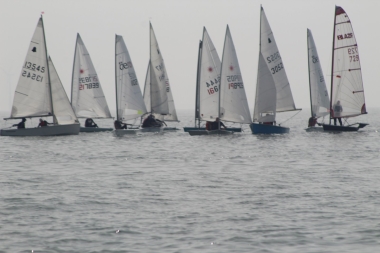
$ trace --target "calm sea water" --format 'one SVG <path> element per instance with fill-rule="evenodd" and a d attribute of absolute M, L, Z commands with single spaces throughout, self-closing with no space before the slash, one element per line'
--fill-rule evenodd
<path fill-rule="evenodd" d="M 380 120 L 380 109 L 369 109 L 370 114 L 356 119 L 371 124 L 356 133 L 341 133 L 305 132 L 309 111 L 305 110 L 286 123 L 292 129 L 288 135 L 254 136 L 246 126 L 244 133 L 227 136 L 190 136 L 182 131 L 168 133 L 117 137 L 110 133 L 84 133 L 77 136 L 55 137 L 0 137 L 0 252 L 106 252 L 345 252 L 380 252 L 380 144 L 379 140 Z M 193 111 L 179 111 L 180 122 L 177 127 L 192 126 Z M 112 120 L 97 120 L 98 125 L 111 126 Z M 280 116 L 280 121 L 290 114 Z M 34 119 L 34 126 L 39 123 Z"/>

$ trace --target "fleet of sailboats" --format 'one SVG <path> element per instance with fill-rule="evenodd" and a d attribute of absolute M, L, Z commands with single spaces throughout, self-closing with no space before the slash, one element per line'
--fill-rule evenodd
<path fill-rule="evenodd" d="M 71 104 L 75 113 L 78 118 L 94 118 L 99 119 L 112 118 L 103 90 L 89 53 L 86 48 L 78 32 L 76 43 L 72 75 L 71 98 Z M 112 131 L 114 128 L 86 127 L 81 127 L 79 132 L 89 132 Z"/>
<path fill-rule="evenodd" d="M 277 113 L 301 110 L 296 108 L 282 58 L 263 7 L 260 7 L 260 38 L 257 77 L 253 121 L 250 112 L 244 84 L 235 48 L 228 24 L 227 25 L 221 61 L 206 28 L 203 28 L 202 39 L 199 43 L 196 86 L 194 127 L 184 127 L 184 131 L 192 135 L 200 135 L 229 134 L 241 131 L 241 127 L 221 129 L 221 123 L 217 123 L 219 128 L 210 129 L 200 124 L 220 121 L 236 123 L 241 125 L 248 124 L 253 134 L 280 134 L 289 132 L 289 128 L 276 123 Z M 90 56 L 79 34 L 77 34 L 72 76 L 71 95 L 71 105 L 47 50 L 43 20 L 41 15 L 34 33 L 20 75 L 15 93 L 10 117 L 5 119 L 22 119 L 25 123 L 25 118 L 47 117 L 53 121 L 50 125 L 26 129 L 23 122 L 17 129 L 11 127 L 1 129 L 0 136 L 27 136 L 70 135 L 87 132 L 112 131 L 114 128 L 81 127 L 77 118 L 106 119 L 112 118 L 102 87 Z M 348 124 L 346 119 L 367 113 L 364 92 L 358 47 L 350 19 L 342 7 L 335 6 L 331 75 L 331 91 L 329 96 L 316 47 L 311 31 L 307 28 L 308 67 L 311 113 L 308 130 L 343 131 L 355 131 L 369 124 L 363 123 Z M 178 130 L 174 127 L 165 127 L 167 122 L 179 122 L 168 76 L 163 58 L 151 23 L 149 28 L 150 40 L 150 53 L 143 94 L 132 61 L 122 36 L 115 35 L 115 72 L 116 112 L 115 131 L 116 135 L 133 134 L 139 132 L 160 132 L 164 130 Z M 152 117 L 160 124 L 149 127 L 142 125 L 143 120 Z M 319 123 L 317 119 L 329 115 L 329 124 Z"/>
<path fill-rule="evenodd" d="M 39 136 L 62 135 L 78 135 L 80 126 L 78 120 L 70 104 L 69 100 L 50 57 L 47 52 L 43 20 L 41 15 L 28 49 L 27 55 L 21 71 L 14 97 L 12 109 L 9 119 L 17 119 L 41 117 L 47 117 L 52 118 L 53 122 L 50 126 L 30 128 L 6 129 L 1 130 L 0 135 L 5 136 Z"/>
<path fill-rule="evenodd" d="M 359 54 L 357 42 L 354 33 L 351 22 L 347 14 L 341 6 L 335 6 L 334 19 L 334 29 L 332 55 L 331 82 L 330 118 L 330 124 L 323 124 L 323 129 L 327 131 L 355 131 L 369 124 L 363 123 L 357 123 L 346 125 L 336 125 L 336 120 L 346 119 L 351 117 L 355 117 L 367 113 L 365 102 L 364 92 Z M 334 125 L 331 124 L 331 120 L 335 121 Z"/>

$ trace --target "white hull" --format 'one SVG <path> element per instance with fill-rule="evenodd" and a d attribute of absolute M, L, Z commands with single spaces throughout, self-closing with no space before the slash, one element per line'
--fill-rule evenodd
<path fill-rule="evenodd" d="M 151 128 L 147 128 L 131 129 L 116 129 L 114 133 L 118 136 L 125 135 L 141 133 L 146 133 L 150 132 L 151 133 L 160 133 L 164 130 L 163 129 L 162 127 L 149 127 Z"/>
<path fill-rule="evenodd" d="M 71 124 L 69 125 L 59 125 L 43 127 L 36 128 L 14 129 L 3 129 L 0 131 L 0 135 L 3 136 L 47 136 L 68 135 L 78 135 L 79 133 L 80 125 L 78 124 Z"/>

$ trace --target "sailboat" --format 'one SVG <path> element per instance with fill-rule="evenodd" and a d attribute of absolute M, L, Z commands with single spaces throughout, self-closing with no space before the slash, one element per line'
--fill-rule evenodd
<path fill-rule="evenodd" d="M 310 96 L 311 110 L 311 117 L 309 120 L 309 126 L 306 130 L 311 131 L 320 130 L 324 128 L 315 126 L 318 118 L 323 117 L 329 114 L 330 102 L 323 73 L 319 59 L 316 47 L 311 31 L 307 28 L 307 37 L 308 57 L 309 79 Z"/>
<path fill-rule="evenodd" d="M 53 121 L 53 125 L 44 127 L 13 129 L 2 129 L 0 135 L 5 136 L 40 136 L 63 135 L 78 135 L 80 126 L 74 112 L 71 107 L 69 100 L 50 57 L 47 52 L 43 20 L 41 15 L 31 41 L 20 75 L 14 97 L 12 109 L 10 117 L 4 120 L 40 117 L 52 117 Z"/>
<path fill-rule="evenodd" d="M 285 70 L 283 62 L 271 29 L 263 8 L 261 6 L 260 25 L 260 44 L 258 68 L 255 104 L 253 118 L 254 123 L 250 125 L 253 134 L 264 134 L 285 133 L 289 133 L 289 128 L 280 125 L 276 125 L 276 113 L 281 112 L 299 110 L 301 109 L 296 109 L 289 83 Z"/>
<path fill-rule="evenodd" d="M 116 34 L 115 41 L 115 73 L 116 95 L 116 119 L 121 122 L 123 122 L 140 119 L 144 115 L 147 113 L 146 107 L 144 101 L 132 61 L 122 36 Z M 116 135 L 133 134 L 140 132 L 149 132 L 153 131 L 158 132 L 162 130 L 160 128 L 144 129 L 140 128 L 138 127 L 132 127 L 128 129 L 116 129 L 115 131 Z"/>
<path fill-rule="evenodd" d="M 206 130 L 206 128 L 200 126 L 201 121 L 214 121 L 217 116 L 218 118 L 218 112 L 219 90 L 217 85 L 220 81 L 220 74 L 221 62 L 209 35 L 205 27 L 204 26 L 202 39 L 199 44 L 197 72 L 196 91 L 195 114 L 194 127 L 184 127 L 184 132 L 200 130 Z M 237 132 L 241 132 L 241 128 L 237 128 L 227 127 L 227 130 Z"/>
<path fill-rule="evenodd" d="M 207 100 L 204 95 L 206 95 L 205 90 L 209 93 L 217 92 L 219 94 L 209 99 L 210 104 L 215 108 L 209 110 L 207 104 L 206 104 L 204 109 L 201 104 L 200 107 L 201 116 L 205 119 L 212 119 L 217 117 L 224 121 L 244 124 L 248 124 L 252 123 L 247 100 L 243 81 L 238 61 L 236 52 L 230 31 L 227 25 L 224 45 L 222 62 L 220 69 L 220 77 L 218 74 L 218 62 L 214 60 L 214 64 L 208 69 L 210 73 L 211 68 L 215 67 L 216 74 L 216 78 L 212 79 L 211 78 L 210 83 L 206 82 L 205 83 L 199 82 L 200 100 Z M 227 129 L 221 131 L 219 124 L 219 130 L 203 130 L 187 131 L 191 135 L 229 134 L 234 132 Z M 215 56 L 208 59 L 215 59 L 218 57 L 214 55 Z M 211 79 L 215 84 L 211 85 Z M 202 41 L 206 41 L 204 37 Z M 210 102 L 215 100 L 218 102 Z"/>
<path fill-rule="evenodd" d="M 323 129 L 326 131 L 357 131 L 367 125 L 366 123 L 356 123 L 348 125 L 343 125 L 339 126 L 335 125 L 337 119 L 341 122 L 341 118 L 348 119 L 346 118 L 367 114 L 365 102 L 360 60 L 357 42 L 353 31 L 352 24 L 347 14 L 342 7 L 335 6 L 333 42 L 332 55 L 331 84 L 330 117 L 330 124 L 323 124 Z M 331 119 L 334 119 L 334 125 L 331 124 Z"/>
<path fill-rule="evenodd" d="M 176 111 L 173 97 L 168 76 L 162 55 L 151 23 L 150 24 L 150 58 L 148 66 L 147 71 L 144 88 L 144 93 L 143 95 L 146 107 L 149 113 L 153 114 L 155 118 L 163 122 L 179 122 Z M 164 127 L 164 130 L 178 130 L 177 128 L 173 127 Z"/>
<path fill-rule="evenodd" d="M 95 118 L 99 119 L 112 117 L 107 104 L 98 76 L 92 62 L 90 55 L 85 46 L 78 32 L 77 37 L 75 51 L 72 76 L 71 99 L 71 104 L 75 113 L 78 118 Z M 112 131 L 114 128 L 85 127 L 81 127 L 79 132 L 89 132 Z"/>

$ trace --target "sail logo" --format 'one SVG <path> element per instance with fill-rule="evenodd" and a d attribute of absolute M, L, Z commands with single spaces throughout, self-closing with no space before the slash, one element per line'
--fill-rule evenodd
<path fill-rule="evenodd" d="M 123 63 L 124 62 L 119 62 L 119 69 L 122 70 L 130 68 L 133 68 L 133 66 L 131 62 Z"/>
<path fill-rule="evenodd" d="M 348 34 L 341 35 L 337 35 L 337 39 L 339 40 L 348 39 L 353 37 L 353 33 L 346 33 Z"/>
<path fill-rule="evenodd" d="M 319 58 L 315 56 L 312 56 L 312 62 L 315 63 L 319 62 Z"/>

